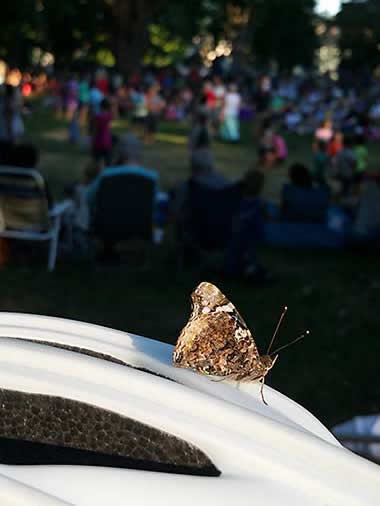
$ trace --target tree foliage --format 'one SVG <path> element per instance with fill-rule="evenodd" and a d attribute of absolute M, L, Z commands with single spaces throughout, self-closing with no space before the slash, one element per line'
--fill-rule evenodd
<path fill-rule="evenodd" d="M 75 55 L 86 54 L 90 59 L 100 52 L 112 51 L 121 71 L 126 74 L 144 60 L 144 55 L 158 54 L 164 57 L 171 53 L 181 53 L 196 34 L 213 34 L 216 40 L 224 38 L 236 41 L 236 48 L 243 44 L 246 51 L 254 55 L 257 61 L 277 60 L 282 68 L 289 68 L 297 64 L 311 65 L 316 44 L 316 38 L 312 24 L 314 0 L 116 0 L 20 0 L 16 2 L 5 2 L 0 21 L 0 48 L 5 56 L 23 62 L 27 57 L 28 49 L 34 45 L 53 53 L 59 66 L 71 64 Z"/>
<path fill-rule="evenodd" d="M 51 0 L 43 0 L 43 7 L 40 18 L 41 41 L 44 49 L 51 52 L 55 55 L 58 64 L 67 65 L 71 63 L 76 52 L 82 51 L 91 56 L 95 55 L 98 50 L 107 47 L 110 43 L 112 27 L 110 11 L 104 0 L 83 0 L 79 1 L 67 0 L 63 1 Z"/>
<path fill-rule="evenodd" d="M 336 23 L 340 30 L 340 36 L 339 43 L 342 56 L 342 66 L 345 67 L 355 69 L 365 66 L 372 68 L 378 65 L 380 53 L 380 0 L 364 0 L 360 1 L 353 1 L 343 4 L 341 12 L 336 17 Z"/>
<path fill-rule="evenodd" d="M 27 62 L 30 56 L 30 50 L 34 43 L 39 42 L 40 32 L 38 28 L 38 12 L 35 7 L 34 3 L 30 0 L 20 0 L 16 1 L 11 1 L 3 2 L 1 7 L 0 26 L 0 57 L 6 58 L 12 62 L 23 64 Z"/>
<path fill-rule="evenodd" d="M 253 4 L 250 24 L 252 32 L 252 48 L 258 60 L 264 63 L 274 59 L 282 69 L 290 69 L 296 65 L 311 67 L 313 63 L 314 55 L 318 42 L 313 23 L 313 12 L 315 5 L 315 0 L 255 0 Z"/>

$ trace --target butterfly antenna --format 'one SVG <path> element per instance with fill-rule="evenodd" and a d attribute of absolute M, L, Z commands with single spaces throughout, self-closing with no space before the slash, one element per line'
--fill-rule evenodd
<path fill-rule="evenodd" d="M 301 340 L 310 334 L 310 332 L 308 329 L 306 332 L 294 340 L 287 344 L 277 349 L 276 351 L 271 353 L 270 356 L 275 355 L 281 351 L 289 347 L 297 342 Z"/>
<path fill-rule="evenodd" d="M 280 327 L 289 307 L 285 306 L 278 322 L 275 330 L 271 340 L 266 354 L 269 355 L 269 353 L 274 342 Z"/>

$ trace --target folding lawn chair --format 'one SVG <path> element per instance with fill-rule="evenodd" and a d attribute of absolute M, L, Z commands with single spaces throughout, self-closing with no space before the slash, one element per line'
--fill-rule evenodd
<path fill-rule="evenodd" d="M 41 174 L 34 170 L 9 167 L 0 167 L 0 238 L 4 238 L 31 241 L 49 241 L 48 270 L 53 272 L 56 262 L 58 243 L 61 226 L 61 219 L 64 213 L 68 211 L 73 204 L 68 200 L 57 204 L 49 211 L 45 182 Z"/>

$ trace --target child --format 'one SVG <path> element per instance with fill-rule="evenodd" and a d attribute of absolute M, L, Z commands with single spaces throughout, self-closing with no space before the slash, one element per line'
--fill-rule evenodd
<path fill-rule="evenodd" d="M 332 139 L 333 135 L 333 131 L 331 122 L 329 119 L 325 119 L 327 120 L 324 120 L 316 131 L 315 133 L 315 137 L 317 140 L 321 140 L 327 142 L 328 142 Z"/>
<path fill-rule="evenodd" d="M 90 215 L 87 196 L 88 188 L 89 190 L 91 184 L 101 172 L 103 168 L 102 163 L 90 161 L 84 169 L 82 181 L 74 186 L 73 193 L 74 206 L 73 217 L 73 227 L 74 243 L 80 251 L 87 249 L 88 245 L 87 235 L 90 227 Z"/>
<path fill-rule="evenodd" d="M 277 134 L 275 128 L 271 126 L 271 128 L 266 129 L 262 137 L 259 142 L 259 158 L 261 166 L 267 168 L 271 168 L 276 165 L 278 165 L 285 161 L 288 156 L 288 152 L 287 148 L 286 143 L 283 137 Z"/>
<path fill-rule="evenodd" d="M 107 99 L 102 99 L 100 112 L 95 116 L 94 121 L 93 144 L 93 154 L 96 161 L 104 160 L 106 165 L 110 163 L 112 148 L 111 119 L 112 121 L 111 104 Z"/>
<path fill-rule="evenodd" d="M 280 164 L 286 160 L 288 156 L 288 151 L 285 139 L 280 135 L 279 135 L 275 132 L 274 131 L 273 140 L 273 145 L 276 157 L 276 160 L 277 164 Z"/>

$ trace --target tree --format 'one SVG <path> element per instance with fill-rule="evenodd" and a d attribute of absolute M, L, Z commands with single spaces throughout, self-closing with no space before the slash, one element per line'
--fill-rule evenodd
<path fill-rule="evenodd" d="M 215 40 L 225 38 L 235 43 L 236 53 L 253 54 L 257 61 L 266 63 L 270 60 L 276 60 L 282 68 L 290 68 L 296 64 L 311 65 L 316 44 L 316 36 L 312 25 L 314 0 L 79 0 L 18 0 L 18 2 L 5 2 L 0 20 L 0 48 L 6 57 L 10 55 L 20 62 L 26 58 L 28 49 L 34 45 L 54 54 L 58 67 L 70 65 L 79 53 L 92 58 L 100 51 L 112 51 L 121 72 L 126 76 L 143 62 L 148 49 L 162 53 L 183 51 L 195 35 L 204 34 L 214 35 Z"/>
<path fill-rule="evenodd" d="M 24 65 L 30 60 L 30 50 L 33 44 L 39 41 L 38 22 L 38 12 L 35 7 L 34 3 L 30 0 L 20 0 L 16 2 L 8 1 L 2 4 L 0 21 L 1 25 L 0 34 L 0 57 L 5 59 L 12 64 Z"/>
<path fill-rule="evenodd" d="M 55 0 L 41 0 L 42 7 L 39 27 L 42 34 L 41 43 L 43 49 L 54 54 L 58 66 L 70 65 L 76 52 L 84 51 L 90 57 L 95 55 L 97 50 L 108 47 L 110 43 L 110 35 L 112 31 L 108 12 L 104 0 L 66 0 L 62 2 Z"/>
<path fill-rule="evenodd" d="M 313 24 L 315 0 L 253 0 L 250 27 L 252 35 L 252 49 L 259 62 L 267 63 L 272 60 L 276 61 L 282 69 L 290 69 L 297 65 L 308 67 L 313 65 L 315 52 L 318 45 L 318 41 Z"/>
<path fill-rule="evenodd" d="M 127 75 L 140 64 L 149 45 L 149 32 L 148 27 L 162 11 L 167 7 L 170 2 L 169 0 L 106 0 L 110 7 L 112 15 L 113 37 L 113 48 L 117 63 L 121 73 Z"/>
<path fill-rule="evenodd" d="M 371 69 L 378 65 L 380 53 L 380 0 L 366 0 L 364 1 L 353 1 L 343 4 L 341 12 L 337 14 L 335 21 L 340 30 L 340 34 L 339 45 L 342 57 L 342 68 L 357 69 L 365 66 Z"/>

